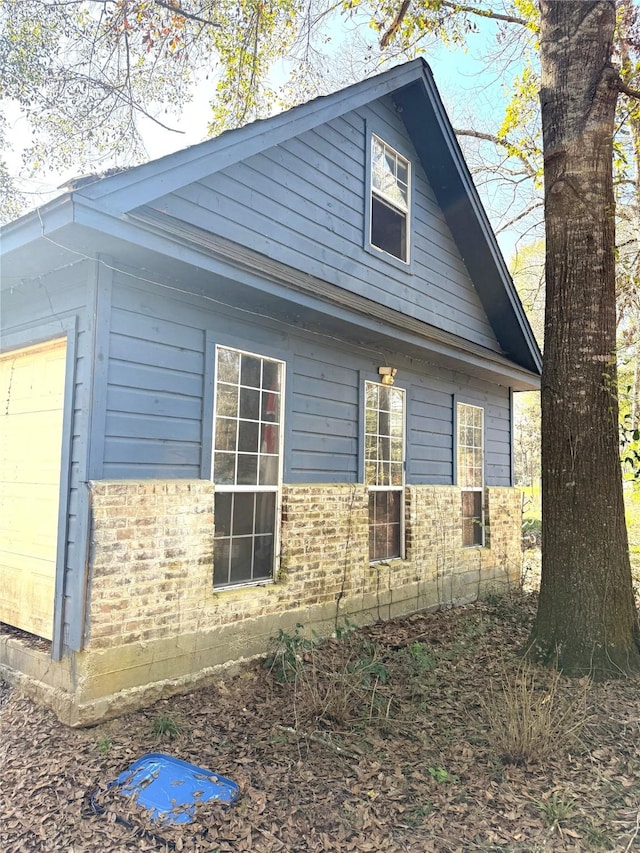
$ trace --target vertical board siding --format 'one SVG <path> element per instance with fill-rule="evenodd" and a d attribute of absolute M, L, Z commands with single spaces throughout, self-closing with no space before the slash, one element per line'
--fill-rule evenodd
<path fill-rule="evenodd" d="M 384 99 L 289 140 L 157 200 L 155 207 L 173 216 L 259 252 L 281 262 L 497 351 L 498 345 L 461 256 L 402 123 L 390 99 Z M 365 251 L 365 212 L 367 127 L 397 146 L 399 138 L 413 165 L 412 262 L 411 269 L 386 261 L 383 253 Z"/>

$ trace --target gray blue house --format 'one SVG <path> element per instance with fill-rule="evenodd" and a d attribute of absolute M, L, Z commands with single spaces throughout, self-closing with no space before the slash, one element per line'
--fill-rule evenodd
<path fill-rule="evenodd" d="M 489 585 L 516 582 L 520 568 L 520 499 L 512 478 L 513 392 L 539 385 L 540 355 L 426 63 L 419 59 L 356 85 L 139 167 L 77 182 L 66 194 L 2 228 L 0 524 L 0 671 L 34 692 L 71 724 L 82 724 L 190 687 L 226 663 L 265 651 L 270 636 L 299 622 L 328 632 L 343 616 L 362 622 L 474 599 Z"/>

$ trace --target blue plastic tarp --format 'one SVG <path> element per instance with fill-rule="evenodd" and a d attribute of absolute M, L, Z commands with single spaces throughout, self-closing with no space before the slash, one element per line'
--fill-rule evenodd
<path fill-rule="evenodd" d="M 206 769 L 162 753 L 149 753 L 136 760 L 113 782 L 109 784 L 109 788 L 118 789 L 121 794 L 129 798 L 142 808 L 148 810 L 150 820 L 167 825 L 192 822 L 197 804 L 214 800 L 226 804 L 234 802 L 239 796 L 239 786 L 231 780 Z"/>

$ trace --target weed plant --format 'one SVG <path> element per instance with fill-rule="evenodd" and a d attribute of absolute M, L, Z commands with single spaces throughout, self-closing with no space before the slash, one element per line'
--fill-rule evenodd
<path fill-rule="evenodd" d="M 107 756 L 111 750 L 113 744 L 113 740 L 110 737 L 106 736 L 99 739 L 97 743 L 97 747 L 99 751 L 103 756 Z"/>
<path fill-rule="evenodd" d="M 315 635 L 312 639 L 305 635 L 303 626 L 298 622 L 291 633 L 279 631 L 265 665 L 279 683 L 293 685 L 295 715 L 311 716 L 318 722 L 331 722 L 341 724 L 370 721 L 376 718 L 388 716 L 392 698 L 381 690 L 388 683 L 390 673 L 375 644 L 357 635 L 354 626 L 347 623 L 338 627 L 335 638 L 322 642 Z"/>
<path fill-rule="evenodd" d="M 576 811 L 575 806 L 576 802 L 575 798 L 566 797 L 556 790 L 539 799 L 533 799 L 533 803 L 541 813 L 547 826 L 551 829 L 561 827 L 573 817 L 575 816 Z"/>
<path fill-rule="evenodd" d="M 457 775 L 450 773 L 446 768 L 429 766 L 428 771 L 429 774 L 438 784 L 453 783 L 460 781 Z"/>
<path fill-rule="evenodd" d="M 157 737 L 167 737 L 170 739 L 177 737 L 180 731 L 180 726 L 170 715 L 160 715 L 154 722 L 152 729 L 153 734 Z"/>

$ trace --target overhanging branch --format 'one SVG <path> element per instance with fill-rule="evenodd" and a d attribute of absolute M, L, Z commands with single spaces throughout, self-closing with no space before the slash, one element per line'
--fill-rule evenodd
<path fill-rule="evenodd" d="M 640 90 L 630 87 L 624 82 L 620 76 L 618 76 L 617 81 L 617 86 L 619 91 L 637 100 L 640 100 Z"/>
<path fill-rule="evenodd" d="M 167 0 L 154 0 L 154 4 L 170 11 L 182 17 L 190 19 L 208 26 L 219 28 L 221 26 L 220 23 L 205 19 L 193 13 L 189 12 L 177 3 L 167 2 Z"/>
<path fill-rule="evenodd" d="M 177 1 L 171 2 L 171 0 L 153 0 L 154 5 L 164 8 L 181 17 L 189 19 L 205 25 L 219 28 L 221 24 L 201 17 L 196 14 L 184 9 Z M 48 4 L 53 7 L 78 6 L 87 0 L 56 0 L 58 1 Z M 105 0 L 89 0 L 87 1 L 99 5 L 106 6 Z"/>
<path fill-rule="evenodd" d="M 538 172 L 533 168 L 524 154 L 519 152 L 517 146 L 505 139 L 494 134 L 490 134 L 465 128 L 454 128 L 454 131 L 457 136 L 466 136 L 490 142 L 505 149 L 510 156 L 517 157 L 522 163 L 530 177 L 536 177 Z"/>
<path fill-rule="evenodd" d="M 516 16 L 499 13 L 492 10 L 459 4 L 448 0 L 437 0 L 433 5 L 433 11 L 443 8 L 451 9 L 455 12 L 460 12 L 490 19 L 528 27 L 531 22 Z M 403 0 L 399 10 L 391 24 L 383 34 L 380 40 L 380 48 L 386 48 L 401 26 L 411 4 L 411 0 Z M 427 0 L 426 7 L 428 12 L 431 3 Z"/>
<path fill-rule="evenodd" d="M 380 45 L 383 49 L 387 47 L 400 27 L 409 8 L 412 0 L 403 0 L 400 9 L 389 27 L 382 36 L 380 40 Z"/>

